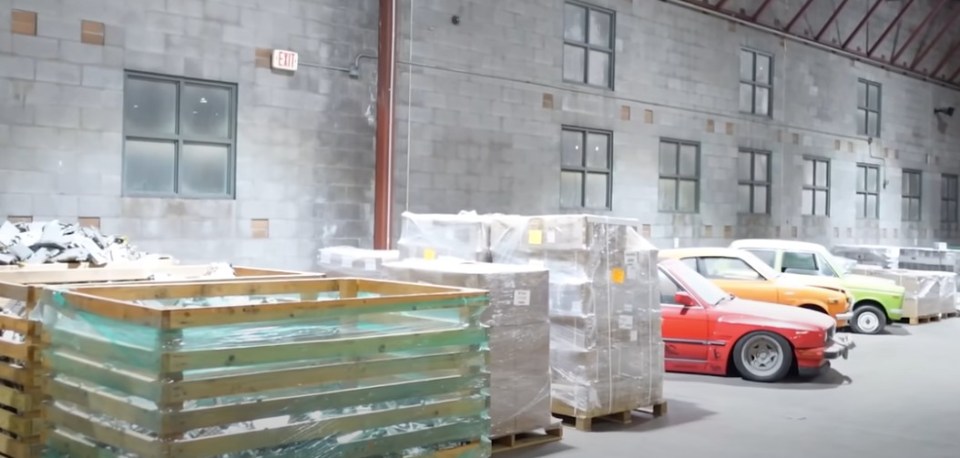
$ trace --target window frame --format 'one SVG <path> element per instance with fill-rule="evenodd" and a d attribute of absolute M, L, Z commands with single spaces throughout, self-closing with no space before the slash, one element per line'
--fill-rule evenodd
<path fill-rule="evenodd" d="M 857 131 L 858 135 L 874 138 L 881 138 L 882 128 L 882 98 L 883 100 L 882 84 L 875 81 L 868 80 L 864 78 L 858 78 L 857 85 L 865 85 L 865 104 L 861 105 L 859 99 L 857 101 L 857 112 L 864 112 L 864 124 L 857 127 Z M 877 118 L 877 126 L 876 137 L 872 137 L 869 132 L 869 113 L 875 114 Z M 871 86 L 876 87 L 877 91 L 877 100 L 876 109 L 869 108 L 870 103 L 869 90 Z M 859 93 L 859 86 L 857 90 Z"/>
<path fill-rule="evenodd" d="M 121 197 L 190 199 L 217 200 L 236 200 L 236 181 L 238 130 L 238 84 L 138 71 L 125 70 L 123 84 L 124 105 L 121 113 L 122 125 Z M 146 133 L 130 129 L 127 124 L 126 107 L 125 99 L 127 95 L 128 83 L 131 79 L 145 81 L 150 81 L 176 84 L 175 117 L 175 134 Z M 173 193 L 129 191 L 126 169 L 127 155 L 127 144 L 128 140 L 154 142 L 175 143 Z M 228 132 L 226 138 L 187 135 L 183 133 L 182 110 L 183 87 L 190 84 L 215 87 L 228 90 L 228 118 L 227 125 Z M 207 194 L 185 193 L 180 191 L 181 173 L 181 158 L 185 144 L 226 146 L 228 150 L 226 177 L 226 193 Z"/>
<path fill-rule="evenodd" d="M 804 156 L 802 161 L 813 161 L 813 185 L 802 184 L 802 192 L 812 191 L 812 213 L 808 214 L 804 213 L 806 209 L 801 207 L 801 214 L 804 216 L 830 216 L 831 206 L 831 181 L 832 171 L 831 162 L 828 158 L 813 156 Z M 817 163 L 825 163 L 827 167 L 826 175 L 826 186 L 817 186 Z M 816 196 L 817 191 L 826 191 L 826 207 L 824 213 L 817 213 Z"/>
<path fill-rule="evenodd" d="M 879 165 L 866 163 L 857 163 L 857 169 L 858 179 L 861 172 L 863 173 L 864 187 L 863 191 L 857 189 L 856 193 L 858 201 L 857 204 L 859 208 L 857 216 L 858 219 L 874 220 L 879 219 L 880 209 L 881 171 Z M 868 182 L 867 178 L 870 170 L 874 170 L 877 175 L 876 190 L 872 191 L 868 189 Z M 873 216 L 866 215 L 867 207 L 867 201 L 869 196 L 874 196 L 876 199 L 875 211 Z M 860 200 L 862 195 L 862 201 Z"/>
<path fill-rule="evenodd" d="M 774 55 L 770 53 L 747 47 L 740 47 L 740 59 L 742 59 L 744 52 L 750 53 L 752 58 L 751 69 L 751 80 L 744 80 L 741 76 L 739 83 L 746 84 L 751 86 L 751 106 L 750 111 L 738 110 L 742 113 L 765 118 L 773 118 L 774 78 Z M 763 56 L 769 58 L 769 67 L 767 71 L 768 75 L 769 83 L 762 83 L 758 81 L 756 76 L 757 64 L 757 56 Z M 761 114 L 757 112 L 757 88 L 763 88 L 768 90 L 767 110 L 767 114 Z"/>
<path fill-rule="evenodd" d="M 740 148 L 738 152 L 738 162 L 741 154 L 750 154 L 750 180 L 738 179 L 738 186 L 750 186 L 750 191 L 749 202 L 750 212 L 745 214 L 770 215 L 772 207 L 770 200 L 772 195 L 771 190 L 772 184 L 771 177 L 772 165 L 771 163 L 772 155 L 770 151 L 746 148 Z M 766 181 L 757 180 L 755 176 L 756 169 L 755 167 L 757 154 L 766 156 Z M 754 206 L 756 188 L 763 186 L 766 190 L 766 208 L 761 212 L 757 212 Z"/>
<path fill-rule="evenodd" d="M 941 175 L 941 222 L 946 223 L 955 223 L 960 222 L 960 175 L 947 173 Z M 953 217 L 945 217 L 944 213 L 945 206 L 951 206 L 953 210 Z M 946 189 L 952 189 L 954 193 L 952 197 L 943 191 Z M 952 187 L 948 186 L 948 181 L 952 181 Z"/>
<path fill-rule="evenodd" d="M 612 131 L 607 130 L 581 127 L 569 125 L 561 125 L 560 163 L 560 173 L 569 172 L 579 173 L 582 177 L 581 184 L 580 206 L 564 206 L 561 198 L 560 205 L 561 209 L 613 210 L 613 175 L 614 165 L 613 161 L 614 135 Z M 606 135 L 607 139 L 607 168 L 603 169 L 587 166 L 587 154 L 585 150 L 587 143 L 588 134 Z M 606 207 L 586 207 L 587 196 L 586 192 L 587 182 L 586 177 L 592 173 L 601 173 L 607 176 L 606 197 Z M 562 137 L 564 132 L 573 132 L 581 135 L 581 144 L 585 146 L 581 156 L 581 166 L 576 166 L 563 164 L 563 144 Z M 560 186 L 561 197 L 563 194 L 563 183 L 561 179 Z"/>
<path fill-rule="evenodd" d="M 657 204 L 658 212 L 662 213 L 679 214 L 698 214 L 700 209 L 701 180 L 702 172 L 702 145 L 700 142 L 684 140 L 673 138 L 661 137 L 658 143 L 657 157 L 658 181 L 658 199 Z M 677 175 L 663 175 L 660 162 L 660 152 L 664 143 L 677 144 L 676 167 Z M 680 175 L 680 149 L 683 145 L 696 147 L 696 159 L 695 174 L 693 177 L 684 175 Z M 679 210 L 679 183 L 683 181 L 691 181 L 695 182 L 694 209 L 691 211 L 685 211 Z M 672 210 L 664 210 L 660 208 L 660 186 L 662 180 L 672 180 L 676 185 L 674 188 L 674 201 Z"/>
<path fill-rule="evenodd" d="M 910 202 L 915 200 L 916 201 L 918 213 L 916 219 L 913 219 L 909 214 L 901 214 L 901 220 L 907 222 L 918 222 L 922 221 L 922 201 L 923 187 L 922 171 L 914 169 L 903 169 L 901 177 L 901 213 L 902 213 L 903 203 L 905 201 Z M 914 175 L 918 183 L 918 193 L 915 195 L 910 193 L 911 191 L 904 186 L 905 178 L 909 175 Z M 908 210 L 910 207 L 908 204 Z"/>
<path fill-rule="evenodd" d="M 616 51 L 615 47 L 616 37 L 616 11 L 611 9 L 576 0 L 564 0 L 563 6 L 571 5 L 584 8 L 586 12 L 584 26 L 584 42 L 571 40 L 566 37 L 566 13 L 563 14 L 563 27 L 561 31 L 563 42 L 563 47 L 574 46 L 584 50 L 582 80 L 571 80 L 566 78 L 565 63 L 565 57 L 562 59 L 561 76 L 563 82 L 611 90 L 615 90 Z M 611 21 L 610 25 L 609 48 L 596 45 L 590 43 L 589 18 L 592 11 L 609 15 Z M 589 82 L 589 73 L 590 51 L 602 52 L 609 55 L 609 79 L 608 84 L 604 85 L 593 84 Z M 565 56 L 565 49 L 561 50 L 561 56 Z"/>

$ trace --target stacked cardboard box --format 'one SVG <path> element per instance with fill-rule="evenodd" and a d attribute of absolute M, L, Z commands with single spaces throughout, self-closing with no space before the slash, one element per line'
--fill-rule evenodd
<path fill-rule="evenodd" d="M 658 251 L 638 234 L 636 221 L 584 215 L 562 215 L 533 217 L 496 215 L 491 217 L 491 249 L 493 261 L 499 263 L 543 266 L 550 270 L 550 288 L 551 354 L 553 409 L 555 413 L 585 418 L 596 417 L 662 403 L 663 355 L 656 263 Z"/>
<path fill-rule="evenodd" d="M 491 300 L 480 321 L 489 328 L 490 366 L 490 414 L 492 426 L 491 437 L 497 437 L 551 427 L 552 422 L 550 398 L 550 325 L 548 317 L 549 291 L 549 272 L 541 267 L 453 261 L 431 261 L 416 259 L 410 259 L 399 262 L 383 264 L 387 276 L 395 280 L 407 282 L 422 282 L 441 285 L 487 290 Z"/>
<path fill-rule="evenodd" d="M 490 262 L 489 241 L 489 226 L 485 217 L 472 213 L 461 213 L 457 215 L 427 214 L 417 214 L 406 212 L 402 215 L 402 228 L 398 246 L 402 259 L 415 258 L 430 260 L 449 258 L 460 260 L 484 262 Z"/>
<path fill-rule="evenodd" d="M 379 250 L 363 249 L 347 246 L 322 248 L 318 251 L 317 262 L 318 271 L 325 273 L 329 277 L 352 277 L 381 279 L 385 278 L 382 267 L 384 263 L 396 261 L 400 259 L 399 251 L 393 250 Z"/>

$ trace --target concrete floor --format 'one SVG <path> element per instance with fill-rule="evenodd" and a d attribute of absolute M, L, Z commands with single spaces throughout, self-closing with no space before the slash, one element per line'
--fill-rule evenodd
<path fill-rule="evenodd" d="M 839 360 L 825 373 L 812 381 L 791 381 L 771 385 L 745 382 L 741 379 L 667 373 L 665 388 L 670 413 L 656 420 L 636 413 L 633 425 L 600 424 L 592 434 L 565 428 L 563 442 L 497 456 L 501 458 L 641 457 L 780 458 L 844 457 L 899 458 L 955 458 L 960 456 L 960 317 L 916 326 L 896 325 L 886 335 L 872 336 L 853 335 L 857 345 L 849 360 Z"/>

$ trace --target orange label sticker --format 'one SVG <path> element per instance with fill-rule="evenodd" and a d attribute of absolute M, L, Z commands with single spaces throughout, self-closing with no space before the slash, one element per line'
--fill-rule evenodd
<path fill-rule="evenodd" d="M 613 268 L 611 271 L 611 278 L 612 282 L 616 284 L 620 284 L 624 283 L 625 277 L 625 273 L 624 269 L 620 268 Z"/>
<path fill-rule="evenodd" d="M 541 230 L 530 230 L 528 233 L 528 243 L 531 245 L 541 245 L 543 242 L 543 234 Z"/>
<path fill-rule="evenodd" d="M 429 249 L 425 249 L 423 255 L 424 259 L 429 260 L 435 260 L 436 258 L 436 254 L 435 250 L 431 249 L 427 248 Z"/>

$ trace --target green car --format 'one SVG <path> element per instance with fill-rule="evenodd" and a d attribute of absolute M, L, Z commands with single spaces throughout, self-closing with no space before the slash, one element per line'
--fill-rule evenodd
<path fill-rule="evenodd" d="M 750 252 L 768 264 L 779 272 L 804 275 L 826 276 L 839 278 L 843 286 L 854 299 L 854 316 L 849 323 L 854 332 L 865 334 L 879 334 L 888 323 L 895 322 L 901 318 L 905 289 L 890 280 L 847 273 L 843 266 L 820 244 L 783 240 L 767 240 L 751 239 L 735 241 L 730 247 Z"/>

